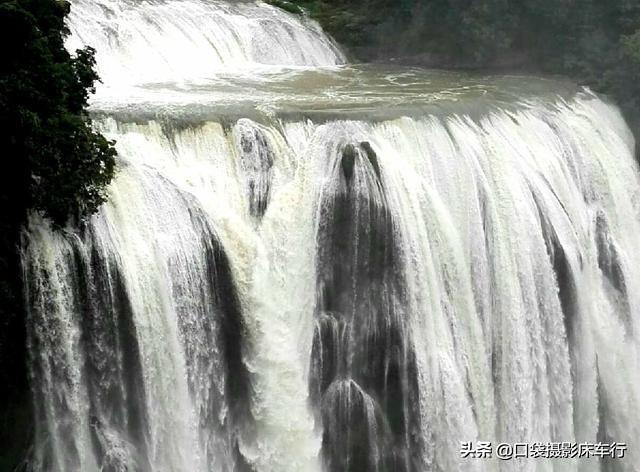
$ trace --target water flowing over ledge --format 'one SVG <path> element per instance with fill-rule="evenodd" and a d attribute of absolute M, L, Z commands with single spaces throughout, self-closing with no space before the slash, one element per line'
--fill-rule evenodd
<path fill-rule="evenodd" d="M 120 167 L 106 206 L 83 227 L 56 234 L 35 217 L 23 251 L 29 312 L 30 365 L 37 415 L 36 470 L 267 471 L 609 470 L 632 471 L 640 459 L 640 338 L 640 178 L 633 157 L 633 137 L 616 109 L 592 94 L 552 81 L 517 78 L 471 78 L 435 72 L 344 67 L 328 71 L 284 71 L 276 80 L 261 73 L 242 78 L 263 94 L 243 101 L 232 76 L 196 86 L 175 83 L 162 64 L 159 88 L 142 87 L 137 101 L 130 95 L 107 94 L 95 100 L 96 126 L 117 143 Z M 142 3 L 111 2 L 104 5 L 129 11 L 112 20 L 123 29 L 153 25 L 165 34 L 197 38 L 188 55 L 202 60 L 191 67 L 217 67 L 219 58 L 199 42 L 214 24 L 230 44 L 264 15 L 284 28 L 295 23 L 324 55 L 306 65 L 334 66 L 342 57 L 315 27 L 264 5 L 183 1 Z M 460 459 L 460 441 L 619 441 L 629 443 L 628 457 L 620 461 L 523 459 L 507 462 Z M 117 56 L 134 48 L 122 38 L 108 72 L 136 66 L 143 82 L 149 66 Z M 225 79 L 236 92 L 223 107 L 201 104 Z M 79 3 L 74 18 L 90 19 L 90 4 Z M 299 66 L 289 46 L 279 65 Z M 148 49 L 162 48 L 157 37 L 147 31 Z M 269 36 L 284 48 L 284 36 Z"/>
<path fill-rule="evenodd" d="M 326 36 L 315 22 L 305 20 L 263 3 L 240 1 L 236 2 L 188 0 L 154 0 L 138 2 L 133 0 L 78 0 L 74 2 L 68 25 L 73 33 L 68 45 L 71 50 L 89 44 L 98 51 L 98 72 L 103 81 L 111 86 L 136 83 L 157 83 L 171 81 L 203 79 L 222 72 L 250 72 L 260 68 L 332 66 L 344 63 L 344 57 L 337 46 Z"/>

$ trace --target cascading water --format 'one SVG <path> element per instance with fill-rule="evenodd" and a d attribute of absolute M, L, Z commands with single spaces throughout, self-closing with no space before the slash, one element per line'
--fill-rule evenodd
<path fill-rule="evenodd" d="M 523 77 L 474 77 L 417 70 L 338 66 L 345 58 L 315 24 L 260 3 L 229 3 L 202 0 L 76 1 L 71 10 L 69 48 L 85 43 L 98 48 L 98 66 L 104 81 L 92 105 L 96 127 L 118 143 L 119 167 L 107 204 L 83 226 L 56 232 L 34 215 L 24 245 L 31 378 L 36 412 L 36 436 L 32 469 L 39 471 L 538 471 L 634 471 L 640 461 L 640 183 L 632 136 L 616 109 L 589 92 L 561 82 Z M 460 455 L 461 441 L 524 442 L 627 442 L 625 459 L 469 459 Z"/>
<path fill-rule="evenodd" d="M 253 2 L 237 2 L 185 0 L 174 1 L 158 0 L 139 2 L 132 0 L 75 1 L 70 17 L 73 34 L 68 43 L 71 49 L 89 44 L 99 51 L 98 73 L 105 83 L 111 85 L 135 82 L 155 83 L 203 78 L 222 72 L 250 70 L 269 65 L 284 66 L 317 66 L 338 64 L 344 61 L 338 48 L 326 37 L 315 23 L 301 21 L 291 15 L 286 15 L 275 8 Z"/>

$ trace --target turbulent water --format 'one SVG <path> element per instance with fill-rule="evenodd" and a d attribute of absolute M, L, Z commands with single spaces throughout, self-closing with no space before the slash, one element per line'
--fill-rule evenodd
<path fill-rule="evenodd" d="M 103 82 L 92 104 L 97 129 L 118 142 L 119 165 L 108 203 L 88 223 L 56 233 L 34 215 L 24 248 L 31 376 L 36 410 L 36 436 L 31 468 L 38 471 L 330 471 L 635 471 L 640 460 L 640 184 L 632 137 L 617 109 L 589 92 L 563 82 L 521 77 L 476 77 L 442 72 L 343 65 L 345 57 L 315 23 L 262 4 L 191 0 L 75 0 L 71 11 L 69 48 L 94 45 Z M 627 442 L 625 459 L 464 459 L 460 453 L 461 442 Z"/>

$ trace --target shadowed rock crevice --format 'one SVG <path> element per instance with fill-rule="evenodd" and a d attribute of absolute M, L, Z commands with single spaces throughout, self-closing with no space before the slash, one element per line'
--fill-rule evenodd
<path fill-rule="evenodd" d="M 598 265 L 604 277 L 605 284 L 617 313 L 624 324 L 628 333 L 632 333 L 631 311 L 627 290 L 627 284 L 622 264 L 622 259 L 619 253 L 618 247 L 611 233 L 608 223 L 603 213 L 599 213 L 596 218 L 595 231 L 595 240 L 598 253 Z"/>
<path fill-rule="evenodd" d="M 142 366 L 131 304 L 122 275 L 118 266 L 109 255 L 100 251 L 95 243 L 95 235 L 89 234 L 90 245 L 89 254 L 83 254 L 76 245 L 75 257 L 78 262 L 77 281 L 79 305 L 82 311 L 81 321 L 82 343 L 84 352 L 88 394 L 91 404 L 90 425 L 96 458 L 101 458 L 101 468 L 106 471 L 129 470 L 132 466 L 137 470 L 148 470 L 148 426 Z"/>
<path fill-rule="evenodd" d="M 244 180 L 245 193 L 248 200 L 250 214 L 256 218 L 261 218 L 264 214 L 270 201 L 272 170 L 274 162 L 274 155 L 264 131 L 250 120 L 244 119 L 238 121 L 234 129 L 237 149 L 239 154 L 239 167 Z"/>
<path fill-rule="evenodd" d="M 324 430 L 323 439 L 323 459 L 329 471 L 407 471 L 420 470 L 421 445 L 418 436 L 419 424 L 417 378 L 415 358 L 411 341 L 402 263 L 397 244 L 397 228 L 389 210 L 377 157 L 370 143 L 346 144 L 341 151 L 333 188 L 320 203 L 323 209 L 323 217 L 318 230 L 316 323 L 311 360 L 311 398 L 319 411 Z"/>

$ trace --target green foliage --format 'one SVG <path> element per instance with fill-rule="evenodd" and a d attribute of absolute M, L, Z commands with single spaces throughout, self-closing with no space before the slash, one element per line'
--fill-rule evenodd
<path fill-rule="evenodd" d="M 626 58 L 627 58 L 636 64 L 640 64 L 640 30 L 638 30 L 632 34 L 622 36 L 621 40 L 622 44 L 622 49 Z"/>
<path fill-rule="evenodd" d="M 39 211 L 59 225 L 65 224 L 69 216 L 82 217 L 95 211 L 105 198 L 104 189 L 113 176 L 115 151 L 110 143 L 92 129 L 86 110 L 88 98 L 97 79 L 94 69 L 94 51 L 90 48 L 78 51 L 73 57 L 64 48 L 64 36 L 68 33 L 63 21 L 69 9 L 69 4 L 50 0 L 13 0 L 0 3 L 0 34 L 5 53 L 0 64 L 0 132 L 4 157 L 1 172 L 4 185 L 0 189 L 0 198 L 4 207 L 10 206 L 15 213 L 10 224 L 23 220 L 28 210 Z"/>
<path fill-rule="evenodd" d="M 265 0 L 265 2 L 293 14 L 299 14 L 304 13 L 299 6 L 289 1 L 285 0 Z"/>

